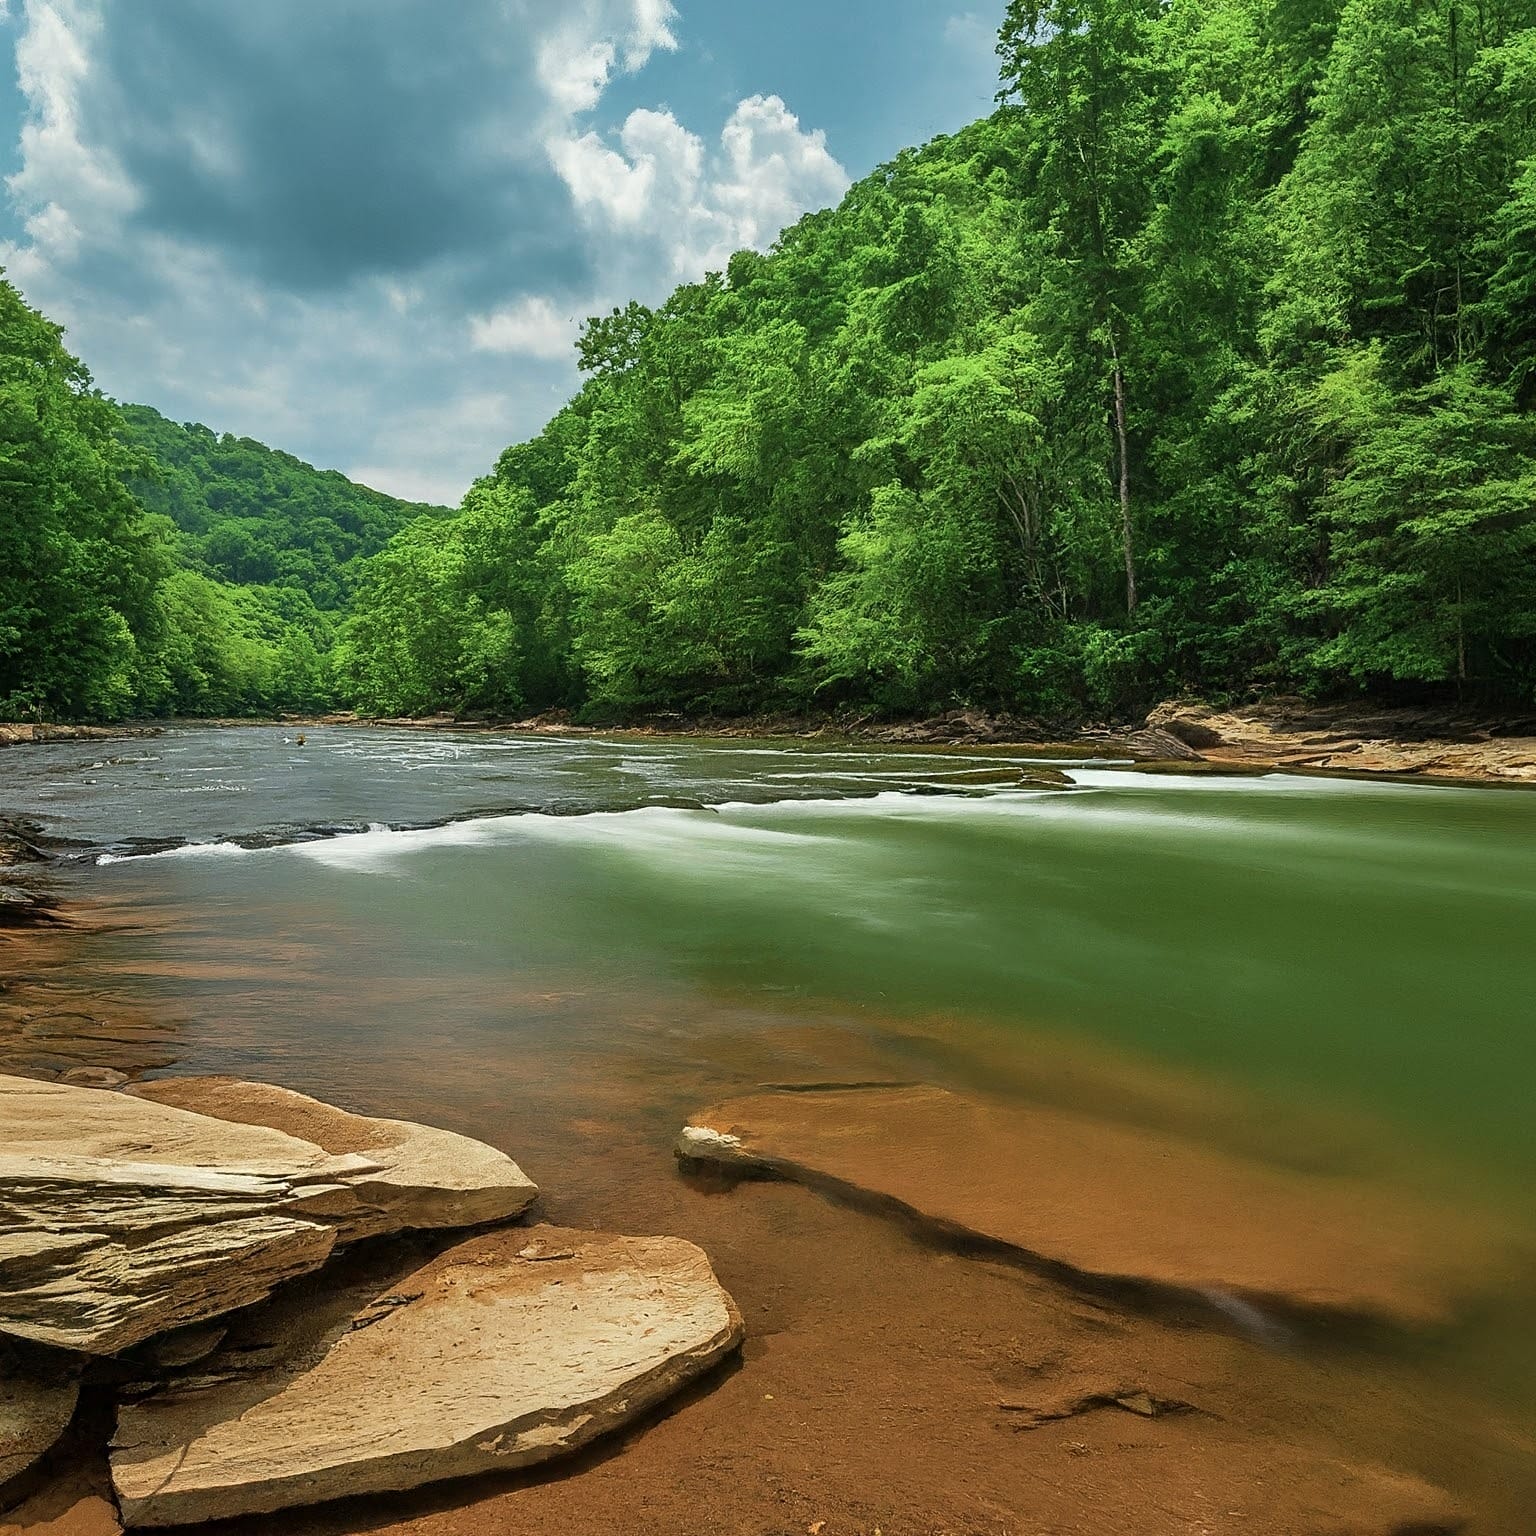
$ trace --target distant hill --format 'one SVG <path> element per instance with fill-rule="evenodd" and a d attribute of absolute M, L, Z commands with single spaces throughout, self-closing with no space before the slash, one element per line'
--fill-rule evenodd
<path fill-rule="evenodd" d="M 122 405 L 130 445 L 145 452 L 160 466 L 161 478 L 129 477 L 128 486 L 146 508 L 170 517 L 179 531 L 180 554 L 188 566 L 217 579 L 243 586 L 269 586 L 303 590 L 324 613 L 346 608 L 354 583 L 354 562 L 378 552 L 396 532 L 420 516 L 449 516 L 448 508 L 404 501 L 355 483 L 336 470 L 319 470 L 287 453 L 195 423 L 177 424 L 147 405 Z"/>

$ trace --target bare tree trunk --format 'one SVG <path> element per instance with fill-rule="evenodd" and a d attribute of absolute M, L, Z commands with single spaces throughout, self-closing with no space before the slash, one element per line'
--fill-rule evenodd
<path fill-rule="evenodd" d="M 1113 362 L 1114 412 L 1117 443 L 1119 478 L 1119 496 L 1126 581 L 1126 613 L 1134 615 L 1138 602 L 1135 569 L 1131 511 L 1126 415 L 1126 393 L 1124 376 L 1116 345 L 1111 338 L 1111 351 Z"/>

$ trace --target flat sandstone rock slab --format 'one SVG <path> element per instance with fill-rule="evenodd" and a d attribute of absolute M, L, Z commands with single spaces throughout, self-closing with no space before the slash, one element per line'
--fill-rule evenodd
<path fill-rule="evenodd" d="M 1464 1298 L 1487 1287 L 1511 1258 L 1498 1234 L 1475 1219 L 1360 1181 L 1281 1171 L 1162 1134 L 1043 1107 L 1005 1105 L 929 1087 L 762 1093 L 730 1101 L 698 1115 L 678 1139 L 679 1158 L 780 1175 L 890 1203 L 949 1233 L 991 1241 L 1098 1282 L 1120 1282 L 1192 1294 L 1219 1305 L 1235 1300 L 1296 1314 L 1337 1314 L 1414 1327 L 1445 1322 Z"/>
<path fill-rule="evenodd" d="M 92 1354 L 116 1354 L 152 1337 L 261 1301 L 278 1284 L 322 1266 L 337 1242 L 413 1226 L 453 1226 L 521 1212 L 535 1189 L 508 1158 L 468 1139 L 390 1122 L 363 1121 L 281 1090 L 232 1084 L 211 1095 L 228 1108 L 240 1097 L 267 1103 L 272 1123 L 209 1115 L 136 1096 L 0 1075 L 0 1333 Z M 322 1133 L 329 1146 L 302 1134 L 303 1127 Z M 352 1150 L 366 1139 L 380 1144 Z"/>
<path fill-rule="evenodd" d="M 99 1090 L 0 1076 L 0 1332 L 88 1354 L 113 1354 L 157 1333 L 260 1300 L 276 1283 L 322 1265 L 336 1240 L 319 1213 L 345 1195 L 347 1164 L 314 1145 L 271 1130 L 236 1126 Z"/>
<path fill-rule="evenodd" d="M 166 1078 L 133 1086 L 132 1095 L 232 1123 L 271 1128 L 314 1144 L 334 1155 L 359 1154 L 376 1166 L 347 1180 L 358 1201 L 357 1211 L 336 1221 L 341 1242 L 407 1229 L 433 1229 L 477 1226 L 518 1216 L 537 1196 L 537 1187 L 508 1156 L 485 1144 L 448 1131 L 409 1122 L 356 1115 L 284 1088 L 219 1077 Z"/>
<path fill-rule="evenodd" d="M 342 1497 L 408 1489 L 444 1479 L 527 1466 L 574 1450 L 668 1397 L 739 1345 L 742 1320 L 699 1249 L 679 1239 L 622 1237 L 537 1227 L 502 1231 L 466 1242 L 394 1282 L 355 1313 L 313 1332 L 313 1309 L 301 1301 L 288 1307 L 286 1324 L 297 1333 L 285 1351 L 247 1350 L 260 1368 L 244 1375 L 239 1350 L 206 1364 L 192 1381 L 122 1409 L 111 1457 L 113 1479 L 126 1525 L 161 1527 L 275 1510 Z"/>

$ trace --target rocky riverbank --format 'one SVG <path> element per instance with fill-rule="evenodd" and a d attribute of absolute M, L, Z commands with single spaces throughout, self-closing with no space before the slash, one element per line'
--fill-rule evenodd
<path fill-rule="evenodd" d="M 22 723 L 0 721 L 0 747 L 75 741 L 93 741 L 151 737 L 162 734 L 164 727 L 157 724 L 109 725 Z"/>
<path fill-rule="evenodd" d="M 528 1466 L 567 1454 L 636 1418 L 705 1373 L 741 1344 L 742 1319 L 697 1246 L 672 1238 L 630 1238 L 543 1226 L 511 1228 L 539 1193 L 510 1157 L 473 1140 L 416 1124 L 361 1117 L 268 1085 L 186 1078 L 125 1093 L 0 1077 L 0 1499 L 24 1480 L 67 1430 L 81 1394 L 117 1402 L 109 1455 L 112 1494 L 127 1528 L 179 1526 Z M 493 1228 L 476 1238 L 400 1247 L 401 1235 Z"/>
<path fill-rule="evenodd" d="M 1536 717 L 1497 717 L 1452 707 L 1374 706 L 1358 702 L 1317 703 L 1299 698 L 1282 698 L 1229 708 L 1178 700 L 1159 705 L 1141 723 L 1073 723 L 963 707 L 920 720 L 883 720 L 864 714 L 654 715 L 611 724 L 580 724 L 565 710 L 515 720 L 464 718 L 450 714 L 413 717 L 368 717 L 342 712 L 272 721 L 198 720 L 123 726 L 0 724 L 0 746 L 158 735 L 174 725 L 244 727 L 263 724 L 346 725 L 415 730 L 649 738 L 671 736 L 871 743 L 935 747 L 1021 747 L 1047 755 L 1113 756 L 1150 764 L 1205 763 L 1220 767 L 1427 778 L 1512 785 L 1536 784 Z"/>
<path fill-rule="evenodd" d="M 0 1509 L 0 1530 L 82 1536 L 251 1516 L 239 1532 L 331 1536 L 363 1529 L 439 1536 L 567 1530 L 681 1531 L 986 1536 L 1025 1519 L 1066 1536 L 1185 1536 L 1191 1528 L 1274 1536 L 1440 1536 L 1506 1527 L 1399 1461 L 1406 1405 L 1381 1363 L 1348 1342 L 1362 1316 L 1394 1329 L 1443 1330 L 1510 1261 L 1468 1216 L 1372 1188 L 1265 1170 L 1164 1133 L 927 1087 L 788 1085 L 693 1112 L 680 1135 L 670 1205 L 710 1217 L 711 1237 L 618 1237 L 565 1222 L 526 1224 L 535 1186 L 502 1151 L 422 1124 L 351 1114 L 285 1089 L 225 1079 L 165 1078 L 124 1093 L 0 1079 L 1 1218 L 9 1235 L 0 1268 Z M 529 1149 L 558 1170 L 573 1147 Z M 681 1411 L 658 1419 L 652 1410 L 683 1392 Z M 609 1453 L 586 1447 L 632 1425 Z M 742 1369 L 715 1372 L 746 1340 Z M 637 1187 L 648 1173 L 624 1147 Z"/>
<path fill-rule="evenodd" d="M 1071 724 L 962 708 L 923 720 L 883 721 L 864 716 L 776 714 L 742 718 L 668 715 L 644 718 L 616 726 L 581 725 L 561 711 L 514 721 L 465 720 L 447 715 L 416 718 L 349 719 L 349 723 L 405 729 L 651 737 L 672 735 L 866 742 L 931 747 L 1021 747 L 1042 754 L 1124 757 L 1136 762 L 1425 778 L 1513 785 L 1536 783 L 1536 718 L 1492 718 L 1453 708 L 1371 707 L 1356 703 L 1321 704 L 1289 698 L 1225 709 L 1190 701 L 1171 701 L 1157 707 L 1139 725 Z"/>
<path fill-rule="evenodd" d="M 518 1154 L 424 1124 L 443 1061 L 397 1114 L 354 1115 L 279 1087 L 223 1079 L 156 1077 L 120 1093 L 0 1080 L 0 1158 L 47 1169 L 47 1179 L 6 1177 L 4 1229 L 51 1238 L 18 1269 L 15 1250 L 0 1259 L 0 1331 L 20 1329 L 0 1364 L 0 1531 L 81 1536 L 251 1512 L 228 1536 L 545 1536 L 551 1531 L 848 1536 L 984 1536 L 1031 1527 L 1071 1536 L 1183 1536 L 1198 1528 L 1257 1536 L 1392 1536 L 1460 1531 L 1519 1536 L 1536 1448 L 1511 1420 L 1402 1363 L 1454 1336 L 1530 1257 L 1473 1213 L 1376 1174 L 1362 1145 L 1337 1175 L 1327 1127 L 1311 1127 L 1301 1161 L 1215 1147 L 1188 1083 L 1126 1083 L 1091 1111 L 1078 1067 L 1068 1096 L 896 1085 L 884 1046 L 796 1033 L 758 1036 L 724 1068 L 681 1059 L 666 1082 L 631 1079 L 585 1057 L 569 1121 L 535 1115 L 539 1072 L 485 1063 L 497 1112 L 479 1125 Z M 839 1081 L 756 1089 L 798 1058 Z M 1170 1091 L 1184 1112 L 1178 1129 L 1154 1108 Z M 740 1369 L 707 1371 L 743 1337 Z M 701 1096 L 722 1079 L 742 1084 L 735 1097 Z M 612 1348 L 625 1356 L 621 1381 L 603 1373 Z M 569 1392 L 532 1403 L 552 1379 Z M 680 1129 L 681 1177 L 667 1152 Z"/>
<path fill-rule="evenodd" d="M 1170 702 L 1153 711 L 1147 726 L 1176 738 L 1206 761 L 1217 765 L 1292 769 L 1380 776 L 1403 776 L 1510 784 L 1536 784 L 1536 718 L 1490 719 L 1459 710 L 1406 708 L 1371 710 L 1354 705 L 1320 705 L 1293 698 L 1234 709 L 1219 709 L 1195 703 Z"/>

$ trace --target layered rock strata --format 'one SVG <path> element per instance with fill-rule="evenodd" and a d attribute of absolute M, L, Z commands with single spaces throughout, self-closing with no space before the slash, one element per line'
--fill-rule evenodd
<path fill-rule="evenodd" d="M 236 1125 L 265 1127 L 316 1145 L 333 1156 L 359 1156 L 373 1166 L 351 1173 L 346 1181 L 356 1200 L 355 1211 L 331 1217 L 341 1242 L 397 1231 L 471 1227 L 507 1219 L 523 1211 L 537 1194 L 536 1187 L 507 1155 L 471 1138 L 411 1122 L 355 1115 L 285 1088 L 219 1077 L 167 1078 L 133 1085 L 130 1094 Z"/>
<path fill-rule="evenodd" d="M 374 1154 L 333 1151 L 269 1125 L 221 1119 L 127 1095 L 0 1076 L 0 1333 L 89 1354 L 115 1354 L 153 1336 L 257 1302 L 277 1284 L 323 1265 L 337 1241 L 415 1226 L 454 1225 L 517 1215 L 537 1191 L 508 1158 L 467 1139 L 426 1131 L 415 1144 L 405 1127 Z M 270 1092 L 251 1085 L 254 1101 Z"/>
<path fill-rule="evenodd" d="M 651 1408 L 735 1349 L 743 1336 L 740 1317 L 700 1249 L 678 1239 L 621 1237 L 541 1227 L 498 1232 L 466 1242 L 372 1293 L 313 1295 L 303 1286 L 238 1324 L 225 1351 L 200 1365 L 192 1378 L 122 1410 L 111 1457 L 113 1482 L 128 1526 L 167 1526 L 256 1513 L 353 1495 L 402 1490 L 448 1478 L 531 1465 L 571 1451 Z"/>

